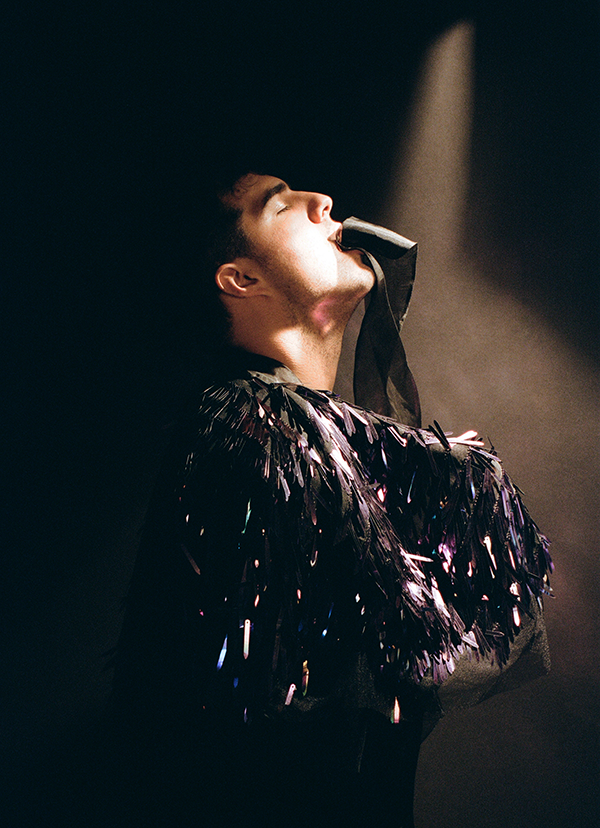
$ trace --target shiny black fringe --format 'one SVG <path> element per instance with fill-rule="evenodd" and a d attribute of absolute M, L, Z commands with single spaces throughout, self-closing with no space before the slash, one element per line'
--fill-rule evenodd
<path fill-rule="evenodd" d="M 205 630 L 205 659 L 219 686 L 228 686 L 244 719 L 277 693 L 281 706 L 322 691 L 335 680 L 345 653 L 364 651 L 375 676 L 419 683 L 427 673 L 438 683 L 453 671 L 455 660 L 466 652 L 504 665 L 512 642 L 532 604 L 549 591 L 548 574 L 551 569 L 547 540 L 539 531 L 497 457 L 474 440 L 451 441 L 436 424 L 431 430 L 416 430 L 347 403 L 333 395 L 289 384 L 266 382 L 255 376 L 206 390 L 194 423 L 196 436 L 177 490 L 180 547 L 197 578 L 199 619 Z"/>

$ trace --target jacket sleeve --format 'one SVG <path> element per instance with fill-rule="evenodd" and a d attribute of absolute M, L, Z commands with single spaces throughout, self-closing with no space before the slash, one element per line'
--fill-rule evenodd
<path fill-rule="evenodd" d="M 464 654 L 458 661 L 454 672 L 437 688 L 437 696 L 443 713 L 470 707 L 483 701 L 498 693 L 508 691 L 548 673 L 550 668 L 550 658 L 545 624 L 542 609 L 536 603 L 532 603 L 529 616 L 524 617 L 521 631 L 511 644 L 508 660 L 504 665 L 473 659 Z"/>

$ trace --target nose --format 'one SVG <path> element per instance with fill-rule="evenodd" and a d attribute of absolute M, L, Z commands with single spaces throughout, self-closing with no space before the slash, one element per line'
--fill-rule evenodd
<path fill-rule="evenodd" d="M 330 215 L 333 203 L 331 198 L 329 196 L 318 193 L 308 192 L 310 193 L 306 193 L 307 203 L 307 210 L 310 220 L 316 223 L 320 223 Z"/>

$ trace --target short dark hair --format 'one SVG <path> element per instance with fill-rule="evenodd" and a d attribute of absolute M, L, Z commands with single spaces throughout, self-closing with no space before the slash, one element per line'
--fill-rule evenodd
<path fill-rule="evenodd" d="M 246 175 L 262 175 L 263 173 L 244 165 L 239 165 L 218 176 L 213 175 L 203 212 L 202 224 L 203 248 L 203 270 L 214 284 L 214 274 L 220 265 L 236 258 L 252 255 L 252 247 L 240 224 L 241 210 L 233 206 L 232 198 L 237 183 Z"/>
<path fill-rule="evenodd" d="M 250 254 L 251 250 L 250 244 L 240 224 L 241 210 L 232 206 L 226 199 L 229 190 L 221 193 L 216 193 L 211 215 L 207 217 L 207 225 L 205 229 L 204 252 L 205 267 L 209 278 L 213 279 L 216 271 L 221 264 Z"/>
<path fill-rule="evenodd" d="M 221 264 L 252 254 L 252 247 L 240 224 L 242 211 L 234 206 L 228 196 L 233 195 L 236 183 L 244 176 L 254 171 L 244 166 L 238 166 L 217 177 L 214 173 L 210 181 L 205 181 L 202 188 L 201 201 L 198 217 L 198 239 L 199 243 L 198 270 L 195 291 L 197 301 L 192 303 L 194 318 L 190 320 L 193 331 L 194 348 L 198 350 L 198 356 L 203 360 L 218 362 L 222 354 L 230 345 L 230 321 L 215 281 L 215 273 Z"/>

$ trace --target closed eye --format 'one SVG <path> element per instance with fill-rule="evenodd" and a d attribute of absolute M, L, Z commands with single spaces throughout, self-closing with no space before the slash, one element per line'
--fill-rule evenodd
<path fill-rule="evenodd" d="M 286 205 L 277 210 L 276 213 L 278 215 L 290 209 L 289 205 Z"/>

